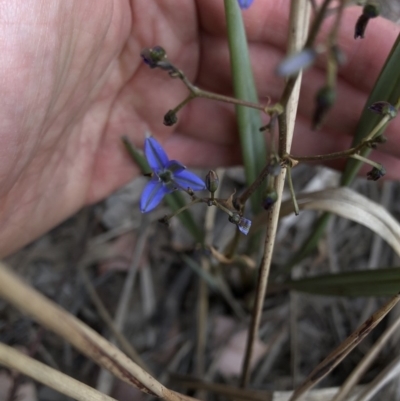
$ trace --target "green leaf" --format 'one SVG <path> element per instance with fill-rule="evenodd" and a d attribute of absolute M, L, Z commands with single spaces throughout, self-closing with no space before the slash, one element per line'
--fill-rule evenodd
<path fill-rule="evenodd" d="M 237 98 L 248 101 L 258 102 L 258 98 L 251 67 L 245 30 L 240 9 L 237 0 L 224 0 L 225 8 L 232 73 L 233 79 L 234 93 Z M 236 106 L 236 111 L 241 144 L 242 153 L 245 169 L 247 186 L 254 181 L 265 165 L 267 157 L 266 142 L 264 136 L 259 130 L 262 125 L 262 121 L 258 110 L 242 106 Z M 250 199 L 253 213 L 255 214 L 261 210 L 263 188 L 261 186 Z"/>
<path fill-rule="evenodd" d="M 352 146 L 355 146 L 361 142 L 364 137 L 368 135 L 377 124 L 383 118 L 367 109 L 373 103 L 379 101 L 387 101 L 392 104 L 396 103 L 400 96 L 400 35 L 399 35 L 384 65 L 372 91 L 365 105 L 353 139 Z M 362 162 L 349 158 L 342 176 L 341 185 L 350 185 L 360 169 Z M 366 157 L 371 151 L 371 149 L 367 149 L 359 153 Z M 381 131 L 383 133 L 387 125 Z"/>
<path fill-rule="evenodd" d="M 197 242 L 203 242 L 204 236 L 203 230 L 200 229 L 194 219 L 192 214 L 189 210 L 185 210 L 177 216 L 183 225 Z M 134 147 L 127 137 L 123 137 L 122 140 L 125 147 L 127 151 L 133 160 L 138 165 L 141 170 L 143 174 L 149 173 L 151 169 L 146 159 L 143 154 L 139 150 Z M 164 199 L 170 208 L 172 212 L 174 212 L 186 205 L 186 201 L 181 192 L 176 191 L 171 194 L 167 195 Z"/>
<path fill-rule="evenodd" d="M 284 282 L 284 286 L 293 290 L 320 295 L 347 296 L 392 296 L 400 292 L 400 268 L 396 268 L 380 268 L 372 270 L 367 270 L 326 275 L 322 275 L 314 277 Z"/>

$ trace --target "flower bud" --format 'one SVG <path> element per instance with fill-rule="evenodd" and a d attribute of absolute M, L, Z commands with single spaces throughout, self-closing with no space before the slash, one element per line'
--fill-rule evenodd
<path fill-rule="evenodd" d="M 270 210 L 270 209 L 276 202 L 278 198 L 278 195 L 276 191 L 274 190 L 272 190 L 268 191 L 268 189 L 263 197 L 262 204 L 262 205 L 265 210 Z"/>
<path fill-rule="evenodd" d="M 228 218 L 230 222 L 234 224 L 238 224 L 240 220 L 241 217 L 240 217 L 239 213 L 233 213 L 233 214 L 228 217 L 230 218 Z"/>
<path fill-rule="evenodd" d="M 370 110 L 376 113 L 384 116 L 387 115 L 391 118 L 392 118 L 396 117 L 397 113 L 397 111 L 395 107 L 388 102 L 384 101 L 378 101 L 369 106 L 369 110 Z"/>
<path fill-rule="evenodd" d="M 363 8 L 363 15 L 364 15 L 369 18 L 375 18 L 379 16 L 380 12 L 380 7 L 379 3 L 371 2 L 372 3 L 367 3 Z"/>
<path fill-rule="evenodd" d="M 374 3 L 370 2 L 372 3 L 368 3 L 363 7 L 363 11 L 362 15 L 358 18 L 355 28 L 355 32 L 354 37 L 356 39 L 359 37 L 364 38 L 366 28 L 370 19 L 372 18 L 376 18 L 380 13 L 380 7 L 378 3 Z"/>
<path fill-rule="evenodd" d="M 146 48 L 141 51 L 141 56 L 146 64 L 151 68 L 160 68 L 167 71 L 172 72 L 176 70 L 174 66 L 170 62 L 167 57 L 165 50 L 160 46 L 156 46 L 152 48 Z"/>
<path fill-rule="evenodd" d="M 334 89 L 329 86 L 325 86 L 319 90 L 317 94 L 315 99 L 316 105 L 313 117 L 312 126 L 313 129 L 319 128 L 323 121 L 327 113 L 334 103 L 336 98 L 336 93 Z"/>
<path fill-rule="evenodd" d="M 212 194 L 214 194 L 218 188 L 219 184 L 219 178 L 215 171 L 211 170 L 207 173 L 205 180 L 206 187 L 208 191 Z"/>
<path fill-rule="evenodd" d="M 376 181 L 382 177 L 386 174 L 386 170 L 385 169 L 381 164 L 380 168 L 374 167 L 373 166 L 372 170 L 367 173 L 367 179 L 370 180 Z"/>
<path fill-rule="evenodd" d="M 161 47 L 160 46 L 156 46 L 152 48 L 146 48 L 141 51 L 141 56 L 146 64 L 150 66 L 150 68 L 156 68 L 160 62 L 166 59 L 167 57 L 165 50 Z"/>
<path fill-rule="evenodd" d="M 163 120 L 164 125 L 169 126 L 175 125 L 174 124 L 178 121 L 176 113 L 172 110 L 170 110 L 165 114 L 164 118 L 164 122 Z"/>

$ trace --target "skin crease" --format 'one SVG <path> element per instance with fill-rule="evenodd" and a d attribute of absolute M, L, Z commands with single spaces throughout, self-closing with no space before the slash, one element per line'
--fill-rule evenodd
<path fill-rule="evenodd" d="M 162 143 L 171 159 L 177 159 L 189 166 L 214 166 L 240 164 L 240 157 L 233 106 L 196 99 L 180 112 L 176 126 L 166 127 L 162 124 L 164 113 L 180 102 L 188 94 L 184 85 L 160 70 L 150 70 L 138 57 L 142 48 L 160 45 L 166 47 L 169 57 L 198 86 L 224 94 L 231 94 L 231 81 L 222 1 L 208 0 L 117 0 L 23 0 L 1 0 L 0 5 L 0 46 L 2 53 L 0 64 L 0 238 L 0 255 L 5 256 L 31 241 L 71 215 L 83 206 L 100 200 L 139 174 L 121 146 L 120 137 L 127 134 L 137 146 L 143 146 L 144 132 L 150 132 Z M 361 9 L 347 9 L 338 40 L 348 57 L 348 64 L 340 70 L 337 104 L 320 132 L 314 132 L 309 129 L 315 91 L 324 83 L 323 57 L 312 70 L 305 73 L 293 150 L 297 154 L 315 154 L 340 150 L 349 145 L 358 117 L 382 65 L 397 35 L 398 29 L 391 23 L 380 18 L 371 21 L 364 40 L 353 40 L 354 23 Z M 284 55 L 289 2 L 255 0 L 250 9 L 243 11 L 257 87 L 262 103 L 269 96 L 276 102 L 285 83 L 274 75 L 274 68 Z M 373 159 L 384 162 L 390 177 L 398 178 L 400 149 L 393 144 L 400 141 L 400 120 L 394 120 L 387 132 L 390 141 L 373 155 Z"/>

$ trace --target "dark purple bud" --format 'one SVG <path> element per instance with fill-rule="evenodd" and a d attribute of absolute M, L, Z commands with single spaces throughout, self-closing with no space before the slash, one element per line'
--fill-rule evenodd
<path fill-rule="evenodd" d="M 315 101 L 316 104 L 312 122 L 312 129 L 318 129 L 321 125 L 326 116 L 328 111 L 333 105 L 336 99 L 336 93 L 334 89 L 329 86 L 325 86 L 319 90 L 316 96 Z"/>
<path fill-rule="evenodd" d="M 368 24 L 369 20 L 370 19 L 363 14 L 358 18 L 358 19 L 356 23 L 355 28 L 354 38 L 357 39 L 358 37 L 363 38 L 364 38 L 366 28 Z"/>
<path fill-rule="evenodd" d="M 381 165 L 379 168 L 375 167 L 371 168 L 373 169 L 367 173 L 367 179 L 370 180 L 376 181 L 382 177 L 386 174 L 386 172 L 385 168 Z"/>
<path fill-rule="evenodd" d="M 397 113 L 397 111 L 395 107 L 388 102 L 384 101 L 378 101 L 369 106 L 369 110 L 370 110 L 376 113 L 384 116 L 387 115 L 391 118 L 392 118 L 396 117 Z"/>
<path fill-rule="evenodd" d="M 363 15 L 364 15 L 369 18 L 375 18 L 379 16 L 380 14 L 380 7 L 379 3 L 372 2 L 367 4 L 363 7 Z"/>
<path fill-rule="evenodd" d="M 214 194 L 218 188 L 219 184 L 219 178 L 215 171 L 211 170 L 207 173 L 205 180 L 206 187 L 207 189 L 210 193 Z"/>
<path fill-rule="evenodd" d="M 146 64 L 150 66 L 150 68 L 160 68 L 167 71 L 175 71 L 175 67 L 171 64 L 167 57 L 165 50 L 160 46 L 156 46 L 152 48 L 146 48 L 141 51 L 141 56 Z"/>
<path fill-rule="evenodd" d="M 178 121 L 176 113 L 172 110 L 170 110 L 165 114 L 164 118 L 164 122 L 163 120 L 164 125 L 169 126 L 175 125 L 174 124 Z"/>
<path fill-rule="evenodd" d="M 169 226 L 170 220 L 170 219 L 166 214 L 164 217 L 159 219 L 158 222 L 159 222 L 166 225 L 167 226 Z"/>
<path fill-rule="evenodd" d="M 359 37 L 364 38 L 366 28 L 370 19 L 373 18 L 377 17 L 380 13 L 380 8 L 378 3 L 369 3 L 364 6 L 362 15 L 359 17 L 356 23 L 355 29 L 355 33 L 354 38 L 356 39 Z"/>
<path fill-rule="evenodd" d="M 278 198 L 278 195 L 276 191 L 274 190 L 270 191 L 267 191 L 264 196 L 262 201 L 262 205 L 265 210 L 269 210 L 276 202 Z"/>

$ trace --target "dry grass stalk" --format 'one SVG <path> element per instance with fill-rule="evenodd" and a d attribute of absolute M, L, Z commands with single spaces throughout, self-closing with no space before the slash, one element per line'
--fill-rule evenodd
<path fill-rule="evenodd" d="M 150 373 L 151 371 L 144 362 L 134 347 L 130 343 L 127 339 L 115 325 L 110 314 L 109 314 L 102 301 L 98 295 L 89 278 L 85 269 L 86 268 L 82 268 L 81 273 L 86 290 L 87 291 L 92 302 L 96 308 L 101 318 L 117 341 L 123 351 L 136 363 L 143 369 Z"/>
<path fill-rule="evenodd" d="M 129 303 L 139 267 L 140 262 L 147 242 L 149 231 L 149 224 L 146 219 L 142 219 L 139 231 L 139 236 L 135 247 L 131 264 L 126 276 L 123 288 L 118 303 L 114 319 L 114 326 L 117 332 L 123 332 L 124 325 L 129 309 Z M 99 374 L 97 381 L 97 389 L 102 392 L 108 394 L 111 392 L 114 382 L 114 378 L 109 371 L 102 369 Z M 109 340 L 114 345 L 118 340 L 115 336 Z M 136 354 L 134 362 L 141 358 Z M 143 366 L 143 362 L 139 365 Z"/>
<path fill-rule="evenodd" d="M 78 319 L 22 281 L 8 269 L 4 263 L 0 262 L 0 297 L 7 301 L 22 312 L 30 316 L 45 327 L 57 334 L 99 365 L 111 371 L 115 376 L 144 392 L 169 401 L 183 401 L 191 398 L 169 390 L 131 360 L 116 347 Z"/>
<path fill-rule="evenodd" d="M 79 401 L 116 401 L 116 400 L 74 379 L 69 376 L 54 369 L 24 354 L 9 346 L 0 343 L 0 364 L 8 368 L 13 369 L 67 396 Z"/>
<path fill-rule="evenodd" d="M 397 331 L 400 326 L 400 316 L 380 337 L 369 351 L 364 357 L 359 364 L 352 372 L 335 396 L 331 401 L 344 401 L 346 396 L 348 395 L 352 388 L 356 385 L 363 375 L 368 369 L 373 361 L 377 356 L 378 354 L 387 343 L 390 337 Z"/>
<path fill-rule="evenodd" d="M 306 379 L 300 387 L 295 390 L 290 400 L 291 401 L 297 400 L 307 391 L 318 383 L 334 369 L 358 344 L 366 337 L 400 300 L 400 295 L 398 294 L 389 301 L 377 311 L 369 318 L 318 365 Z"/>
<path fill-rule="evenodd" d="M 400 224 L 383 206 L 371 200 L 351 189 L 344 187 L 327 189 L 311 193 L 299 194 L 297 199 L 300 209 L 305 210 L 314 210 L 330 212 L 363 225 L 367 227 L 381 237 L 391 246 L 398 256 L 400 256 Z M 290 202 L 286 200 L 281 207 L 281 217 L 291 213 L 292 206 Z"/>
<path fill-rule="evenodd" d="M 230 385 L 218 383 L 212 383 L 196 378 L 189 376 L 176 374 L 172 374 L 171 379 L 178 384 L 188 389 L 197 390 L 206 390 L 210 392 L 224 396 L 230 399 L 246 401 L 272 401 L 272 392 L 267 391 L 243 389 L 239 389 Z"/>
<path fill-rule="evenodd" d="M 374 379 L 367 387 L 362 393 L 356 401 L 368 401 L 372 399 L 376 394 L 380 390 L 387 384 L 392 380 L 398 378 L 400 371 L 400 356 L 393 361 L 376 377 Z"/>
<path fill-rule="evenodd" d="M 251 360 L 255 341 L 257 339 L 262 310 L 267 286 L 270 267 L 275 240 L 280 210 L 280 202 L 283 190 L 286 173 L 286 169 L 282 169 L 281 173 L 276 180 L 276 191 L 278 195 L 278 200 L 268 213 L 267 222 L 267 228 L 264 251 L 257 283 L 256 296 L 249 333 L 244 361 L 242 371 L 241 386 L 246 387 L 249 381 Z M 300 50 L 306 40 L 310 11 L 310 5 L 308 0 L 298 0 L 292 2 L 291 9 L 291 19 L 289 29 L 289 52 L 294 52 Z M 298 77 L 287 105 L 287 124 L 286 141 L 288 149 L 286 151 L 290 151 L 300 90 L 301 78 L 301 72 Z"/>

